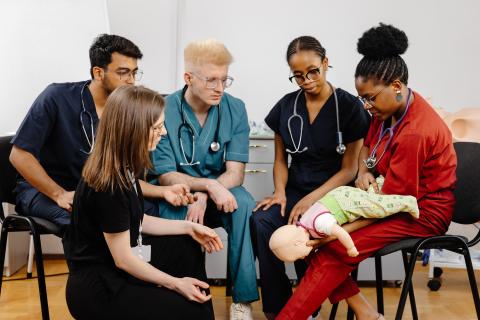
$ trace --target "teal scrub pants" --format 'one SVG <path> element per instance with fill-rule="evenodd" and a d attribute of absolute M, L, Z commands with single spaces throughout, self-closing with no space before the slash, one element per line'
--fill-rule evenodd
<path fill-rule="evenodd" d="M 228 260 L 231 280 L 233 285 L 232 298 L 235 303 L 241 302 L 245 303 L 255 301 L 259 299 L 256 278 L 255 260 L 252 247 L 249 222 L 255 203 L 253 198 L 243 187 L 239 186 L 228 190 L 234 195 L 239 208 L 232 213 L 227 213 L 217 210 L 216 206 L 209 198 L 204 220 L 205 225 L 214 228 L 219 227 L 223 227 L 226 231 L 228 235 Z M 159 205 L 159 215 L 161 218 L 181 220 L 185 219 L 187 212 L 187 207 L 174 207 L 162 200 Z"/>

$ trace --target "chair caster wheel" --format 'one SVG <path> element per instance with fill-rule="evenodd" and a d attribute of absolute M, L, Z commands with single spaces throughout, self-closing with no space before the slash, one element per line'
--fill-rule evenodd
<path fill-rule="evenodd" d="M 439 278 L 443 273 L 443 269 L 439 267 L 434 267 L 433 273 L 434 277 L 435 278 Z"/>
<path fill-rule="evenodd" d="M 432 291 L 438 291 L 440 288 L 442 284 L 440 280 L 441 279 L 432 279 L 428 281 L 427 285 L 430 289 Z"/>

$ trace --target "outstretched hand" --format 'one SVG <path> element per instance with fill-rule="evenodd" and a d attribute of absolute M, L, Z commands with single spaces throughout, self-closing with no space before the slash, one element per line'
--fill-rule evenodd
<path fill-rule="evenodd" d="M 220 251 L 223 247 L 223 243 L 217 233 L 212 229 L 208 227 L 196 223 L 192 223 L 191 235 L 193 239 L 197 241 L 209 253 Z"/>

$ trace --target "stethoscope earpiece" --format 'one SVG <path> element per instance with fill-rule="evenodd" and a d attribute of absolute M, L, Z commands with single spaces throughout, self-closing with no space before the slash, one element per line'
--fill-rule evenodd
<path fill-rule="evenodd" d="M 341 155 L 343 155 L 344 154 L 346 150 L 346 146 L 342 143 L 343 144 L 338 144 L 336 148 L 337 153 Z"/>

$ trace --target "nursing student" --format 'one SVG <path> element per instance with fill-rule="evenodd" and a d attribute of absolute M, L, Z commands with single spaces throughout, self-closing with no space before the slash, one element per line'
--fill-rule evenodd
<path fill-rule="evenodd" d="M 106 102 L 95 145 L 83 169 L 79 184 L 75 192 L 71 222 L 63 239 L 65 252 L 70 272 L 67 283 L 66 296 L 68 308 L 75 319 L 162 319 L 167 317 L 171 319 L 214 319 L 211 297 L 207 292 L 208 288 L 203 260 L 202 246 L 208 253 L 222 249 L 221 240 L 213 230 L 200 224 L 189 221 L 166 220 L 144 214 L 142 190 L 138 178 L 144 178 L 145 170 L 151 167 L 149 152 L 153 150 L 161 138 L 166 134 L 163 111 L 164 102 L 161 95 L 144 87 L 122 86 L 112 92 Z M 154 249 L 156 253 L 155 266 L 148 263 L 151 252 L 142 239 L 142 234 L 153 235 Z"/>
<path fill-rule="evenodd" d="M 249 222 L 255 203 L 254 199 L 242 186 L 244 178 L 245 163 L 248 162 L 249 128 L 246 110 L 243 101 L 225 92 L 234 79 L 228 75 L 229 66 L 233 59 L 225 45 L 215 40 L 202 40 L 190 43 L 184 50 L 185 67 L 184 78 L 185 84 L 183 88 L 173 93 L 166 98 L 167 105 L 165 115 L 168 134 L 158 145 L 152 155 L 154 168 L 154 180 L 162 185 L 185 184 L 193 191 L 197 201 L 185 207 L 175 207 L 163 201 L 159 205 L 160 217 L 198 222 L 213 227 L 223 227 L 228 234 L 228 259 L 230 274 L 233 283 L 232 296 L 233 302 L 230 308 L 230 319 L 252 320 L 251 303 L 259 299 L 254 257 L 250 235 L 250 227 Z"/>
<path fill-rule="evenodd" d="M 352 223 L 349 230 L 359 252 L 359 256 L 353 257 L 344 254 L 344 248 L 339 241 L 333 241 L 321 247 L 310 256 L 310 263 L 305 275 L 293 295 L 279 315 L 277 319 L 305 319 L 328 298 L 334 303 L 345 299 L 354 312 L 357 319 L 383 319 L 360 292 L 358 286 L 349 275 L 352 270 L 356 269 L 359 263 L 387 245 L 409 237 L 427 237 L 445 233 L 452 218 L 455 199 L 453 191 L 456 180 L 456 158 L 450 131 L 434 110 L 419 93 L 408 87 L 408 67 L 401 56 L 408 48 L 408 39 L 404 32 L 390 25 L 381 24 L 364 33 L 358 42 L 358 52 L 364 56 L 357 66 L 355 73 L 355 85 L 364 106 L 372 115 L 373 119 L 360 154 L 358 177 L 355 182 L 356 186 L 365 190 L 371 185 L 376 186 L 374 175 L 379 174 L 386 178 L 381 193 L 388 194 L 411 195 L 417 199 L 420 214 L 418 219 L 414 219 L 410 214 L 402 213 L 376 221 L 365 219 L 364 223 L 373 223 L 367 226 Z"/>
<path fill-rule="evenodd" d="M 335 188 L 353 182 L 357 173 L 359 153 L 371 119 L 357 98 L 341 88 L 337 88 L 325 79 L 329 64 L 325 49 L 316 38 L 309 36 L 302 36 L 295 39 L 289 44 L 286 55 L 286 59 L 291 71 L 290 81 L 298 85 L 299 89 L 284 96 L 273 108 L 264 120 L 275 133 L 275 157 L 273 175 L 275 189 L 273 195 L 265 199 L 258 204 L 252 217 L 253 242 L 259 260 L 262 295 L 263 310 L 268 319 L 273 319 L 280 311 L 292 294 L 290 282 L 285 272 L 285 265 L 270 250 L 269 241 L 272 234 L 276 229 L 288 223 L 293 225 L 308 208 L 327 193 Z M 297 275 L 301 277 L 306 267 L 304 260 L 296 264 Z M 288 154 L 291 158 L 291 163 L 288 167 Z"/>

